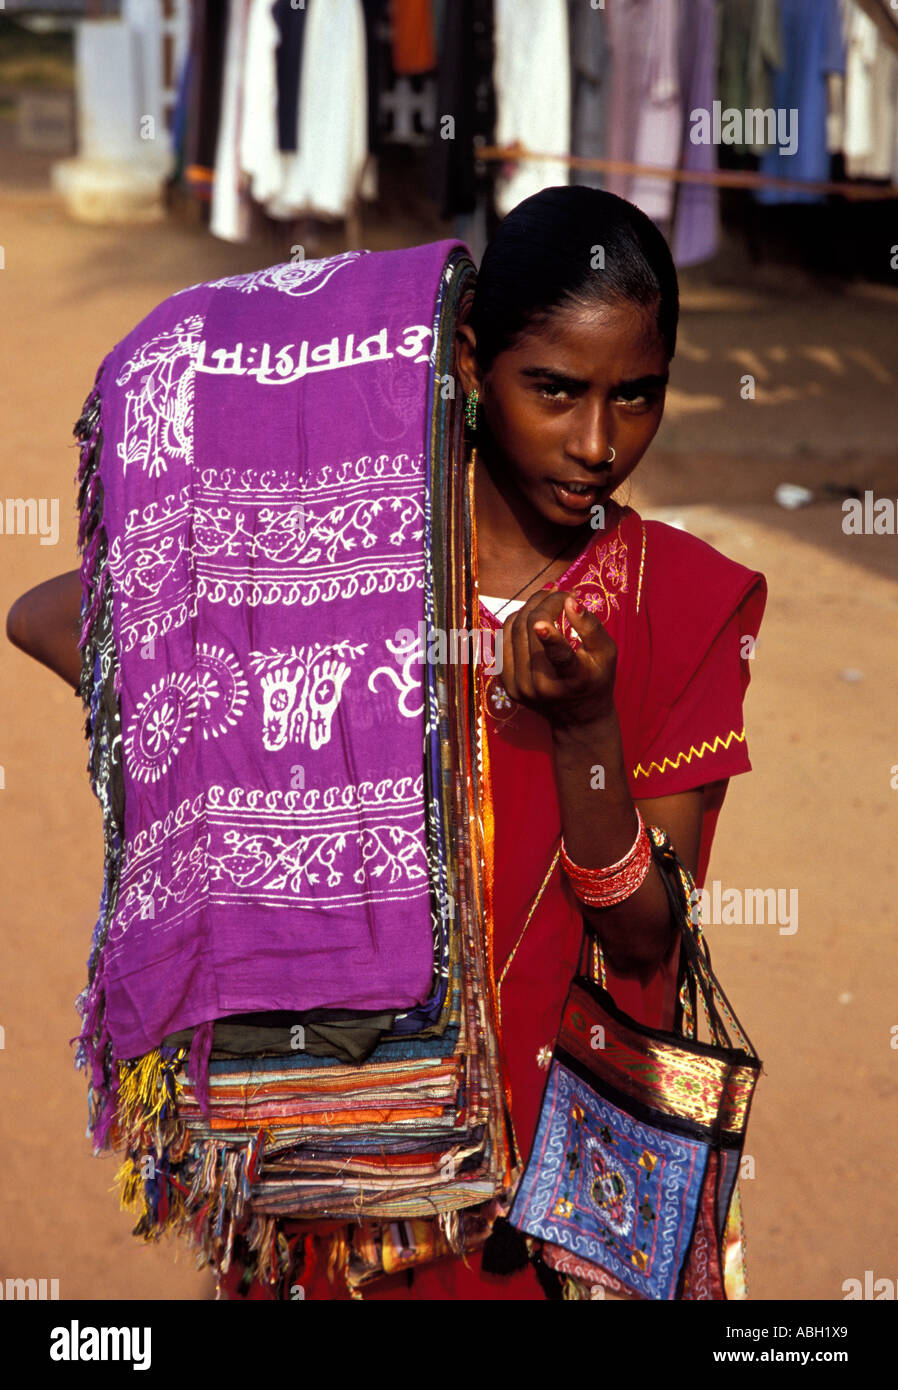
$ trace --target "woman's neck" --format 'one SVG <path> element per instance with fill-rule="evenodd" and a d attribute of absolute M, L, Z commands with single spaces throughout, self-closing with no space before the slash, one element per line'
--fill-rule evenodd
<path fill-rule="evenodd" d="M 531 561 L 549 560 L 563 549 L 569 560 L 588 543 L 591 533 L 587 525 L 573 529 L 555 525 L 539 515 L 515 485 L 498 471 L 491 468 L 478 447 L 475 465 L 475 507 L 480 557 L 489 557 L 494 567 L 505 562 L 512 568 Z"/>
<path fill-rule="evenodd" d="M 514 595 L 525 599 L 550 581 L 559 579 L 595 534 L 587 527 L 567 528 L 553 525 L 538 515 L 517 488 L 487 466 L 478 448 L 475 466 L 475 508 L 476 512 L 478 581 L 481 592 L 504 598 Z"/>

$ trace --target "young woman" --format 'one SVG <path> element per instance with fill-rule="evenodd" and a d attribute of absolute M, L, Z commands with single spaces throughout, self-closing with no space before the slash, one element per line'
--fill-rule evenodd
<path fill-rule="evenodd" d="M 534 1137 L 548 1062 L 587 920 L 601 939 L 609 989 L 619 1007 L 641 1022 L 670 1029 L 674 1019 L 678 958 L 664 885 L 653 864 L 637 889 L 615 906 L 595 908 L 579 900 L 556 855 L 562 835 L 568 861 L 586 871 L 616 864 L 629 853 L 642 821 L 663 828 L 700 885 L 729 778 L 749 769 L 741 702 L 749 679 L 748 655 L 766 602 L 764 580 L 686 533 L 640 517 L 616 496 L 647 450 L 661 422 L 678 318 L 677 278 L 666 242 L 652 223 L 631 204 L 591 188 L 547 188 L 505 218 L 483 257 L 470 316 L 458 328 L 458 372 L 467 402 L 468 442 L 475 455 L 476 576 L 482 627 L 502 632 L 501 663 L 482 691 L 495 817 L 494 965 L 516 1144 L 525 1159 Z M 73 572 L 27 593 L 9 612 L 9 639 L 78 687 L 81 585 Z M 366 1298 L 541 1299 L 546 1295 L 532 1265 L 505 1275 L 483 1271 L 480 1253 L 380 1280 Z M 228 1296 L 267 1296 L 259 1286 L 239 1289 L 240 1270 L 233 1267 L 224 1284 Z M 333 1296 L 321 1266 L 304 1291 L 308 1298 Z"/>

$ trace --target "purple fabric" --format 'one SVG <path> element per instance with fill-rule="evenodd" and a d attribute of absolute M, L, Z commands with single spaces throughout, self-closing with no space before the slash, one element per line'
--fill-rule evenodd
<path fill-rule="evenodd" d="M 694 144 L 688 137 L 691 112 L 696 109 L 711 111 L 716 92 L 718 57 L 718 12 L 715 0 L 681 0 L 680 23 L 680 71 L 681 93 L 687 135 L 683 143 L 682 169 L 712 173 L 718 168 L 718 150 L 713 144 Z M 681 184 L 678 191 L 671 248 L 677 267 L 691 266 L 712 257 L 718 250 L 718 190 L 712 186 Z"/>
<path fill-rule="evenodd" d="M 432 985 L 433 941 L 425 851 L 422 668 L 407 661 L 401 629 L 414 632 L 424 615 L 424 519 L 431 329 L 442 269 L 455 240 L 398 251 L 352 252 L 325 261 L 288 264 L 183 291 L 162 303 L 108 355 L 102 381 L 104 519 L 115 598 L 115 639 L 120 662 L 126 839 L 120 891 L 103 958 L 106 1019 L 117 1058 L 141 1055 L 170 1032 L 233 1013 L 318 1007 L 405 1010 L 427 1000 Z"/>

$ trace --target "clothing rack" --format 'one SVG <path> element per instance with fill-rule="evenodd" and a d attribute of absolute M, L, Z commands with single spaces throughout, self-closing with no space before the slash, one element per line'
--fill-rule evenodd
<path fill-rule="evenodd" d="M 708 261 L 719 248 L 718 190 L 741 189 L 760 204 L 842 202 L 880 206 L 898 195 L 898 15 L 882 0 L 727 0 L 618 0 L 604 12 L 577 0 L 307 0 L 299 13 L 282 0 L 190 0 L 191 39 L 174 127 L 180 133 L 183 180 L 196 200 L 209 203 L 212 234 L 236 241 L 247 239 L 251 210 L 261 210 L 274 226 L 293 223 L 299 240 L 315 244 L 317 223 L 344 222 L 349 245 L 362 244 L 365 205 L 379 199 L 381 164 L 398 144 L 419 154 L 409 193 L 425 194 L 455 234 L 481 244 L 491 223 L 544 186 L 573 180 L 606 188 L 639 205 L 668 235 L 678 267 Z M 744 112 L 745 129 L 695 137 L 692 112 Z M 760 116 L 774 114 L 788 124 L 779 140 Z M 258 119 L 276 98 L 277 128 Z M 453 112 L 450 136 L 440 129 Z M 288 163 L 301 173 L 281 176 Z M 868 53 L 878 43 L 876 65 Z"/>
<path fill-rule="evenodd" d="M 489 162 L 506 162 L 519 159 L 563 163 L 572 168 L 634 176 L 656 177 L 678 183 L 727 188 L 759 189 L 767 187 L 790 191 L 801 191 L 825 195 L 840 195 L 852 200 L 895 200 L 898 196 L 898 187 L 855 180 L 829 181 L 790 180 L 746 170 L 718 170 L 707 172 L 605 159 L 558 155 L 528 150 L 520 145 L 505 147 L 485 147 L 477 149 L 477 158 Z"/>

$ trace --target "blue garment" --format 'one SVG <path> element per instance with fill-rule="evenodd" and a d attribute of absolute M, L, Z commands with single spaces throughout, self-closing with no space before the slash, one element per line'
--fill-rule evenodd
<path fill-rule="evenodd" d="M 781 0 L 781 12 L 784 62 L 774 81 L 773 103 L 776 108 L 797 109 L 797 147 L 794 155 L 781 155 L 778 148 L 771 149 L 762 158 L 760 168 L 762 173 L 782 178 L 821 181 L 829 179 L 830 160 L 826 142 L 827 94 L 826 78 L 829 73 L 845 73 L 845 53 L 838 0 Z M 823 202 L 823 195 L 770 188 L 758 190 L 755 196 L 763 204 Z"/>

